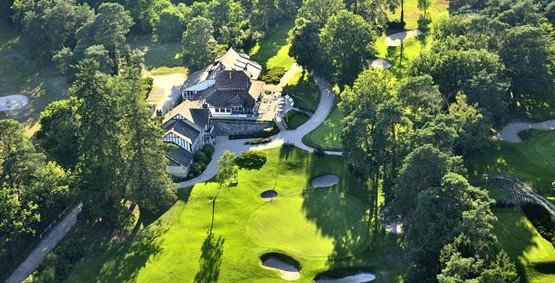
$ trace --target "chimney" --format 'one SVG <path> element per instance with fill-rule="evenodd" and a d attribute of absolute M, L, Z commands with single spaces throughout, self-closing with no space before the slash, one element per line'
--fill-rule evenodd
<path fill-rule="evenodd" d="M 212 65 L 214 65 L 216 60 L 216 52 L 213 52 L 212 55 Z"/>

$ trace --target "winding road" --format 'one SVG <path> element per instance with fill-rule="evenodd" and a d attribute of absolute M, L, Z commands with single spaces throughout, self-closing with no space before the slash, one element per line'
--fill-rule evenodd
<path fill-rule="evenodd" d="M 301 149 L 308 151 L 313 151 L 314 149 L 306 145 L 302 141 L 302 137 L 314 130 L 321 125 L 330 113 L 334 105 L 335 97 L 331 84 L 322 79 L 315 77 L 314 79 L 320 90 L 321 94 L 319 104 L 316 110 L 309 120 L 294 130 L 283 130 L 278 134 L 271 136 L 272 142 L 264 145 L 245 145 L 245 142 L 253 140 L 251 139 L 229 140 L 227 136 L 218 136 L 215 140 L 215 151 L 211 161 L 203 173 L 196 178 L 176 184 L 174 188 L 183 188 L 192 186 L 198 183 L 205 182 L 213 178 L 218 173 L 218 161 L 223 154 L 224 150 L 228 150 L 238 154 L 248 150 L 259 150 L 278 147 L 285 143 L 290 143 Z M 326 154 L 340 156 L 343 152 L 330 151 L 326 151 Z"/>
<path fill-rule="evenodd" d="M 497 140 L 518 143 L 522 142 L 522 139 L 517 135 L 522 131 L 529 129 L 548 130 L 555 130 L 555 119 L 548 120 L 541 122 L 536 123 L 517 121 L 511 122 L 504 126 L 500 132 L 496 135 L 490 138 L 493 140 Z"/>

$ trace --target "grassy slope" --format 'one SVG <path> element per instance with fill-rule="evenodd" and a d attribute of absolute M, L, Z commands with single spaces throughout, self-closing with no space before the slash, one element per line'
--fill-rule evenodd
<path fill-rule="evenodd" d="M 289 150 L 278 148 L 266 151 L 269 160 L 260 170 L 240 171 L 238 186 L 222 188 L 217 203 L 212 237 L 208 233 L 210 228 L 212 207 L 211 200 L 216 193 L 217 184 L 211 182 L 195 185 L 187 201 L 179 201 L 164 215 L 144 229 L 140 226 L 135 240 L 116 246 L 100 246 L 88 254 L 84 261 L 78 264 L 71 274 L 69 282 L 114 281 L 166 282 L 178 279 L 188 282 L 195 278 L 204 283 L 217 278 L 223 282 L 269 282 L 280 281 L 277 272 L 260 268 L 259 256 L 268 252 L 285 252 L 299 261 L 302 266 L 300 282 L 310 282 L 317 273 L 332 267 L 355 266 L 367 266 L 378 273 L 379 282 L 392 282 L 397 280 L 403 269 L 394 259 L 399 251 L 395 238 L 376 231 L 381 227 L 375 221 L 370 226 L 366 220 L 371 210 L 372 219 L 376 219 L 375 211 L 368 206 L 367 190 L 347 176 L 341 158 L 331 156 L 315 160 L 311 154 L 295 149 Z M 341 177 L 338 187 L 331 189 L 309 190 L 309 181 L 312 177 L 329 172 L 337 173 Z M 276 189 L 280 195 L 275 201 L 263 202 L 259 196 L 261 192 L 268 189 Z"/>
<path fill-rule="evenodd" d="M 343 115 L 337 106 L 323 123 L 312 132 L 303 137 L 303 143 L 310 146 L 315 147 L 319 146 L 327 150 L 334 150 L 338 151 L 342 150 L 341 135 L 341 120 L 343 117 Z"/>
<path fill-rule="evenodd" d="M 282 93 L 290 95 L 293 99 L 295 103 L 295 107 L 309 111 L 314 112 L 316 111 L 320 98 L 320 91 L 318 87 L 313 80 L 309 78 L 307 73 L 302 80 L 301 78 L 302 72 L 297 72 L 290 80 L 284 88 Z"/>
<path fill-rule="evenodd" d="M 150 70 L 159 67 L 177 67 L 182 66 L 181 54 L 182 50 L 182 45 L 180 42 L 170 43 L 160 43 L 154 40 L 149 36 L 130 36 L 128 40 L 129 44 L 133 47 L 144 52 L 144 58 L 146 67 Z"/>
<path fill-rule="evenodd" d="M 520 179 L 528 184 L 543 195 L 555 202 L 555 192 L 551 184 L 555 181 L 555 131 L 546 131 L 532 130 L 527 138 L 521 143 L 495 142 L 489 142 L 483 151 L 467 158 L 467 166 L 471 175 L 477 179 L 483 174 L 505 174 L 513 176 Z"/>
<path fill-rule="evenodd" d="M 26 107 L 25 110 L 13 117 L 24 124 L 29 135 L 38 129 L 37 121 L 40 113 L 50 102 L 66 98 L 67 95 L 68 85 L 64 76 L 58 72 L 51 62 L 38 59 L 30 50 L 13 28 L 5 24 L 0 22 L 0 96 L 18 93 L 25 93 L 29 98 L 29 103 Z"/>
<path fill-rule="evenodd" d="M 517 264 L 517 269 L 521 278 L 521 282 L 555 282 L 555 250 L 551 244 L 546 239 L 542 238 L 527 218 L 522 213 L 519 209 L 495 209 L 494 212 L 498 218 L 498 222 L 494 225 L 494 231 L 499 241 L 501 246 Z"/>
<path fill-rule="evenodd" d="M 289 30 L 294 26 L 294 20 L 291 19 L 284 22 L 276 29 L 253 48 L 249 53 L 251 59 L 261 64 L 265 70 L 277 66 L 281 66 L 287 69 L 296 61 L 288 55 L 290 44 L 288 40 L 288 36 Z"/>

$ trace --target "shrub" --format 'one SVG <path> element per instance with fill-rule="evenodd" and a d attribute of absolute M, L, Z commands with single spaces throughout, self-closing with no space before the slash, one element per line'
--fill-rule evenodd
<path fill-rule="evenodd" d="M 213 154 L 215 150 L 214 146 L 210 144 L 208 144 L 204 146 L 202 150 L 211 160 Z"/>
<path fill-rule="evenodd" d="M 322 157 L 326 155 L 326 154 L 325 150 L 321 147 L 316 147 L 315 149 L 314 147 L 313 154 L 317 157 Z"/>
<path fill-rule="evenodd" d="M 277 84 L 279 83 L 281 78 L 285 73 L 286 71 L 284 67 L 280 66 L 275 66 L 265 71 L 262 76 L 262 80 L 267 83 L 272 84 Z"/>
<path fill-rule="evenodd" d="M 249 169 L 258 169 L 264 165 L 266 163 L 267 159 L 266 154 L 262 152 L 249 150 L 249 151 L 242 152 L 240 156 L 236 158 L 236 162 L 239 167 Z"/>
<path fill-rule="evenodd" d="M 204 163 L 198 163 L 194 162 L 196 163 L 191 164 L 189 170 L 189 174 L 187 175 L 191 177 L 195 177 L 199 175 L 203 172 L 206 167 L 206 164 Z"/>
<path fill-rule="evenodd" d="M 195 163 L 200 163 L 205 164 L 209 162 L 210 161 L 207 156 L 205 152 L 201 150 L 195 153 L 193 159 Z"/>
<path fill-rule="evenodd" d="M 390 31 L 404 30 L 405 28 L 405 22 L 401 22 L 397 20 L 398 21 L 391 21 L 387 22 L 386 27 L 387 30 Z"/>

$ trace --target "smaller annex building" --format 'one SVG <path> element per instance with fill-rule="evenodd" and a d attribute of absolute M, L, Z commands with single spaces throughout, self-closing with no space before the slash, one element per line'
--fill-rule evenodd
<path fill-rule="evenodd" d="M 215 142 L 212 134 L 214 127 L 211 123 L 211 119 L 256 119 L 261 102 L 264 95 L 264 82 L 257 80 L 263 68 L 259 64 L 251 60 L 249 56 L 230 48 L 223 56 L 216 58 L 206 67 L 190 74 L 181 88 L 181 94 L 182 102 L 166 114 L 163 119 L 162 126 L 165 130 L 163 141 L 174 145 L 173 149 L 169 150 L 167 154 L 169 158 L 168 171 L 173 175 L 179 177 L 186 177 L 189 172 L 189 167 L 192 163 L 194 154 L 206 145 Z"/>

